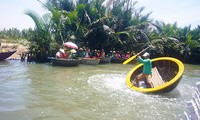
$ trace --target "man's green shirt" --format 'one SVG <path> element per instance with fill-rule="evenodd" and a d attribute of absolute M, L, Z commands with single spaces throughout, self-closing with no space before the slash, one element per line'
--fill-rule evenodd
<path fill-rule="evenodd" d="M 143 63 L 143 73 L 146 74 L 152 74 L 152 63 L 150 59 L 148 58 L 149 59 L 144 59 L 140 58 L 137 60 L 141 63 Z"/>

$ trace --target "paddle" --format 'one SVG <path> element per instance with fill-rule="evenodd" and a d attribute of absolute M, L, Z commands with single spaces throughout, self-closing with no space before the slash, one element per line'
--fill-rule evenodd
<path fill-rule="evenodd" d="M 137 55 L 138 55 L 145 51 L 149 48 L 152 47 L 151 45 L 146 48 L 142 50 L 142 51 L 131 57 L 122 63 L 125 65 L 128 64 L 128 63 L 137 57 Z"/>

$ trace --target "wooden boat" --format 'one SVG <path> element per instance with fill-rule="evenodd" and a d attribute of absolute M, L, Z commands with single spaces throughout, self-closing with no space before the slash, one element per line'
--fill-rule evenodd
<path fill-rule="evenodd" d="M 100 63 L 104 64 L 105 63 L 110 63 L 111 61 L 111 57 L 104 57 L 106 58 L 101 57 L 100 59 Z"/>
<path fill-rule="evenodd" d="M 127 86 L 136 91 L 146 93 L 156 93 L 156 94 L 160 93 L 164 93 L 172 91 L 177 86 L 181 79 L 184 71 L 184 66 L 182 62 L 175 58 L 167 57 L 162 57 L 158 58 L 152 59 L 152 82 L 154 86 L 154 88 L 148 88 L 148 86 L 144 78 L 144 81 L 142 80 L 141 79 L 138 86 L 132 85 L 131 81 L 135 79 L 136 76 L 142 72 L 143 63 L 136 66 L 127 74 L 126 81 Z"/>
<path fill-rule="evenodd" d="M 12 51 L 0 52 L 0 60 L 4 60 L 8 58 L 16 52 L 16 50 Z"/>
<path fill-rule="evenodd" d="M 93 59 L 95 58 L 82 58 L 81 60 L 81 64 L 94 65 L 98 65 L 100 63 L 100 59 L 95 59 L 97 58 Z"/>
<path fill-rule="evenodd" d="M 50 59 L 50 60 L 52 64 L 52 65 L 59 66 L 67 66 L 71 67 L 74 66 L 78 66 L 80 63 L 80 59 L 59 59 L 51 57 L 52 58 L 47 58 L 49 59 Z"/>

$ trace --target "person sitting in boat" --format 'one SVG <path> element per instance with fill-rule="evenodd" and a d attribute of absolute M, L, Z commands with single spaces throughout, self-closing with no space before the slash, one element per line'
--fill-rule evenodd
<path fill-rule="evenodd" d="M 77 50 L 74 49 L 70 50 L 70 54 L 68 58 L 69 59 L 76 59 L 77 58 L 76 55 L 76 51 Z"/>
<path fill-rule="evenodd" d="M 115 59 L 115 57 L 116 51 L 113 51 L 111 56 L 112 56 L 113 59 Z"/>
<path fill-rule="evenodd" d="M 94 58 L 95 56 L 95 50 L 91 50 L 90 54 L 90 58 Z"/>
<path fill-rule="evenodd" d="M 147 82 L 150 86 L 152 88 L 154 87 L 152 81 L 152 63 L 150 59 L 149 58 L 150 54 L 146 52 L 141 56 L 144 58 L 143 60 L 139 54 L 137 56 L 138 59 L 136 60 L 141 63 L 143 63 L 143 72 L 141 74 L 137 75 L 134 81 L 132 81 L 133 85 L 134 85 L 138 86 L 139 80 L 144 79 L 142 78 L 146 78 Z"/>
<path fill-rule="evenodd" d="M 115 56 L 115 59 L 117 59 L 121 58 L 120 52 L 118 51 L 117 51 L 114 56 Z"/>
<path fill-rule="evenodd" d="M 105 52 L 103 48 L 101 51 L 101 58 L 105 58 L 106 54 L 105 56 Z"/>
<path fill-rule="evenodd" d="M 85 51 L 85 56 L 83 57 L 87 58 L 90 58 L 90 49 L 87 47 Z"/>
<path fill-rule="evenodd" d="M 120 53 L 122 59 L 126 59 L 126 54 L 124 53 Z"/>
<path fill-rule="evenodd" d="M 97 56 L 95 57 L 100 58 L 101 56 L 101 51 L 99 50 L 97 50 Z"/>
<path fill-rule="evenodd" d="M 64 59 L 68 59 L 70 55 L 70 49 L 69 49 L 66 47 L 63 48 L 65 49 L 60 49 L 56 54 L 56 58 Z"/>
<path fill-rule="evenodd" d="M 92 53 L 92 57 L 91 58 L 97 59 L 97 50 L 95 49 Z"/>
<path fill-rule="evenodd" d="M 129 50 L 126 54 L 125 59 L 126 59 L 130 58 L 130 54 Z"/>
<path fill-rule="evenodd" d="M 110 52 L 105 56 L 108 57 L 112 58 L 113 57 L 113 53 L 111 49 Z"/>
<path fill-rule="evenodd" d="M 85 50 L 84 52 L 83 48 L 80 48 L 77 52 L 77 57 L 79 57 L 83 58 L 85 54 Z"/>

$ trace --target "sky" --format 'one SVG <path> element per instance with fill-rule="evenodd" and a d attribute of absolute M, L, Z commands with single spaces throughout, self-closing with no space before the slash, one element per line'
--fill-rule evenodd
<path fill-rule="evenodd" d="M 25 28 L 34 28 L 35 25 L 33 20 L 27 15 L 25 15 L 25 11 L 28 10 L 32 10 L 34 11 L 41 16 L 46 13 L 47 13 L 47 11 L 41 4 L 41 3 L 36 0 L 1 0 L 0 5 L 0 30 L 2 30 L 4 28 L 8 29 L 11 28 L 19 28 L 17 29 L 21 30 Z"/>
<path fill-rule="evenodd" d="M 191 28 L 196 28 L 199 24 L 200 26 L 200 0 L 138 0 L 138 4 L 137 5 L 141 6 L 145 6 L 145 11 L 143 12 L 151 12 L 152 10 L 152 13 L 150 17 L 154 19 L 155 20 L 163 21 L 166 23 L 173 23 L 177 22 L 178 26 L 180 27 L 189 26 L 191 23 Z"/>
<path fill-rule="evenodd" d="M 138 2 L 135 7 L 140 7 L 144 5 L 145 9 L 143 13 L 147 13 L 151 12 L 153 13 L 149 16 L 154 20 L 163 21 L 163 22 L 172 24 L 176 22 L 177 22 L 178 26 L 179 27 L 183 27 L 191 25 L 192 29 L 197 27 L 197 25 L 200 25 L 200 12 L 199 14 L 200 8 L 200 0 L 138 0 Z M 11 28 L 17 28 L 20 30 L 31 27 L 33 29 L 35 25 L 32 19 L 24 13 L 27 10 L 32 10 L 39 14 L 41 16 L 46 13 L 47 13 L 47 10 L 36 0 L 2 0 L 0 4 L 0 31 L 4 28 L 8 29 Z"/>

